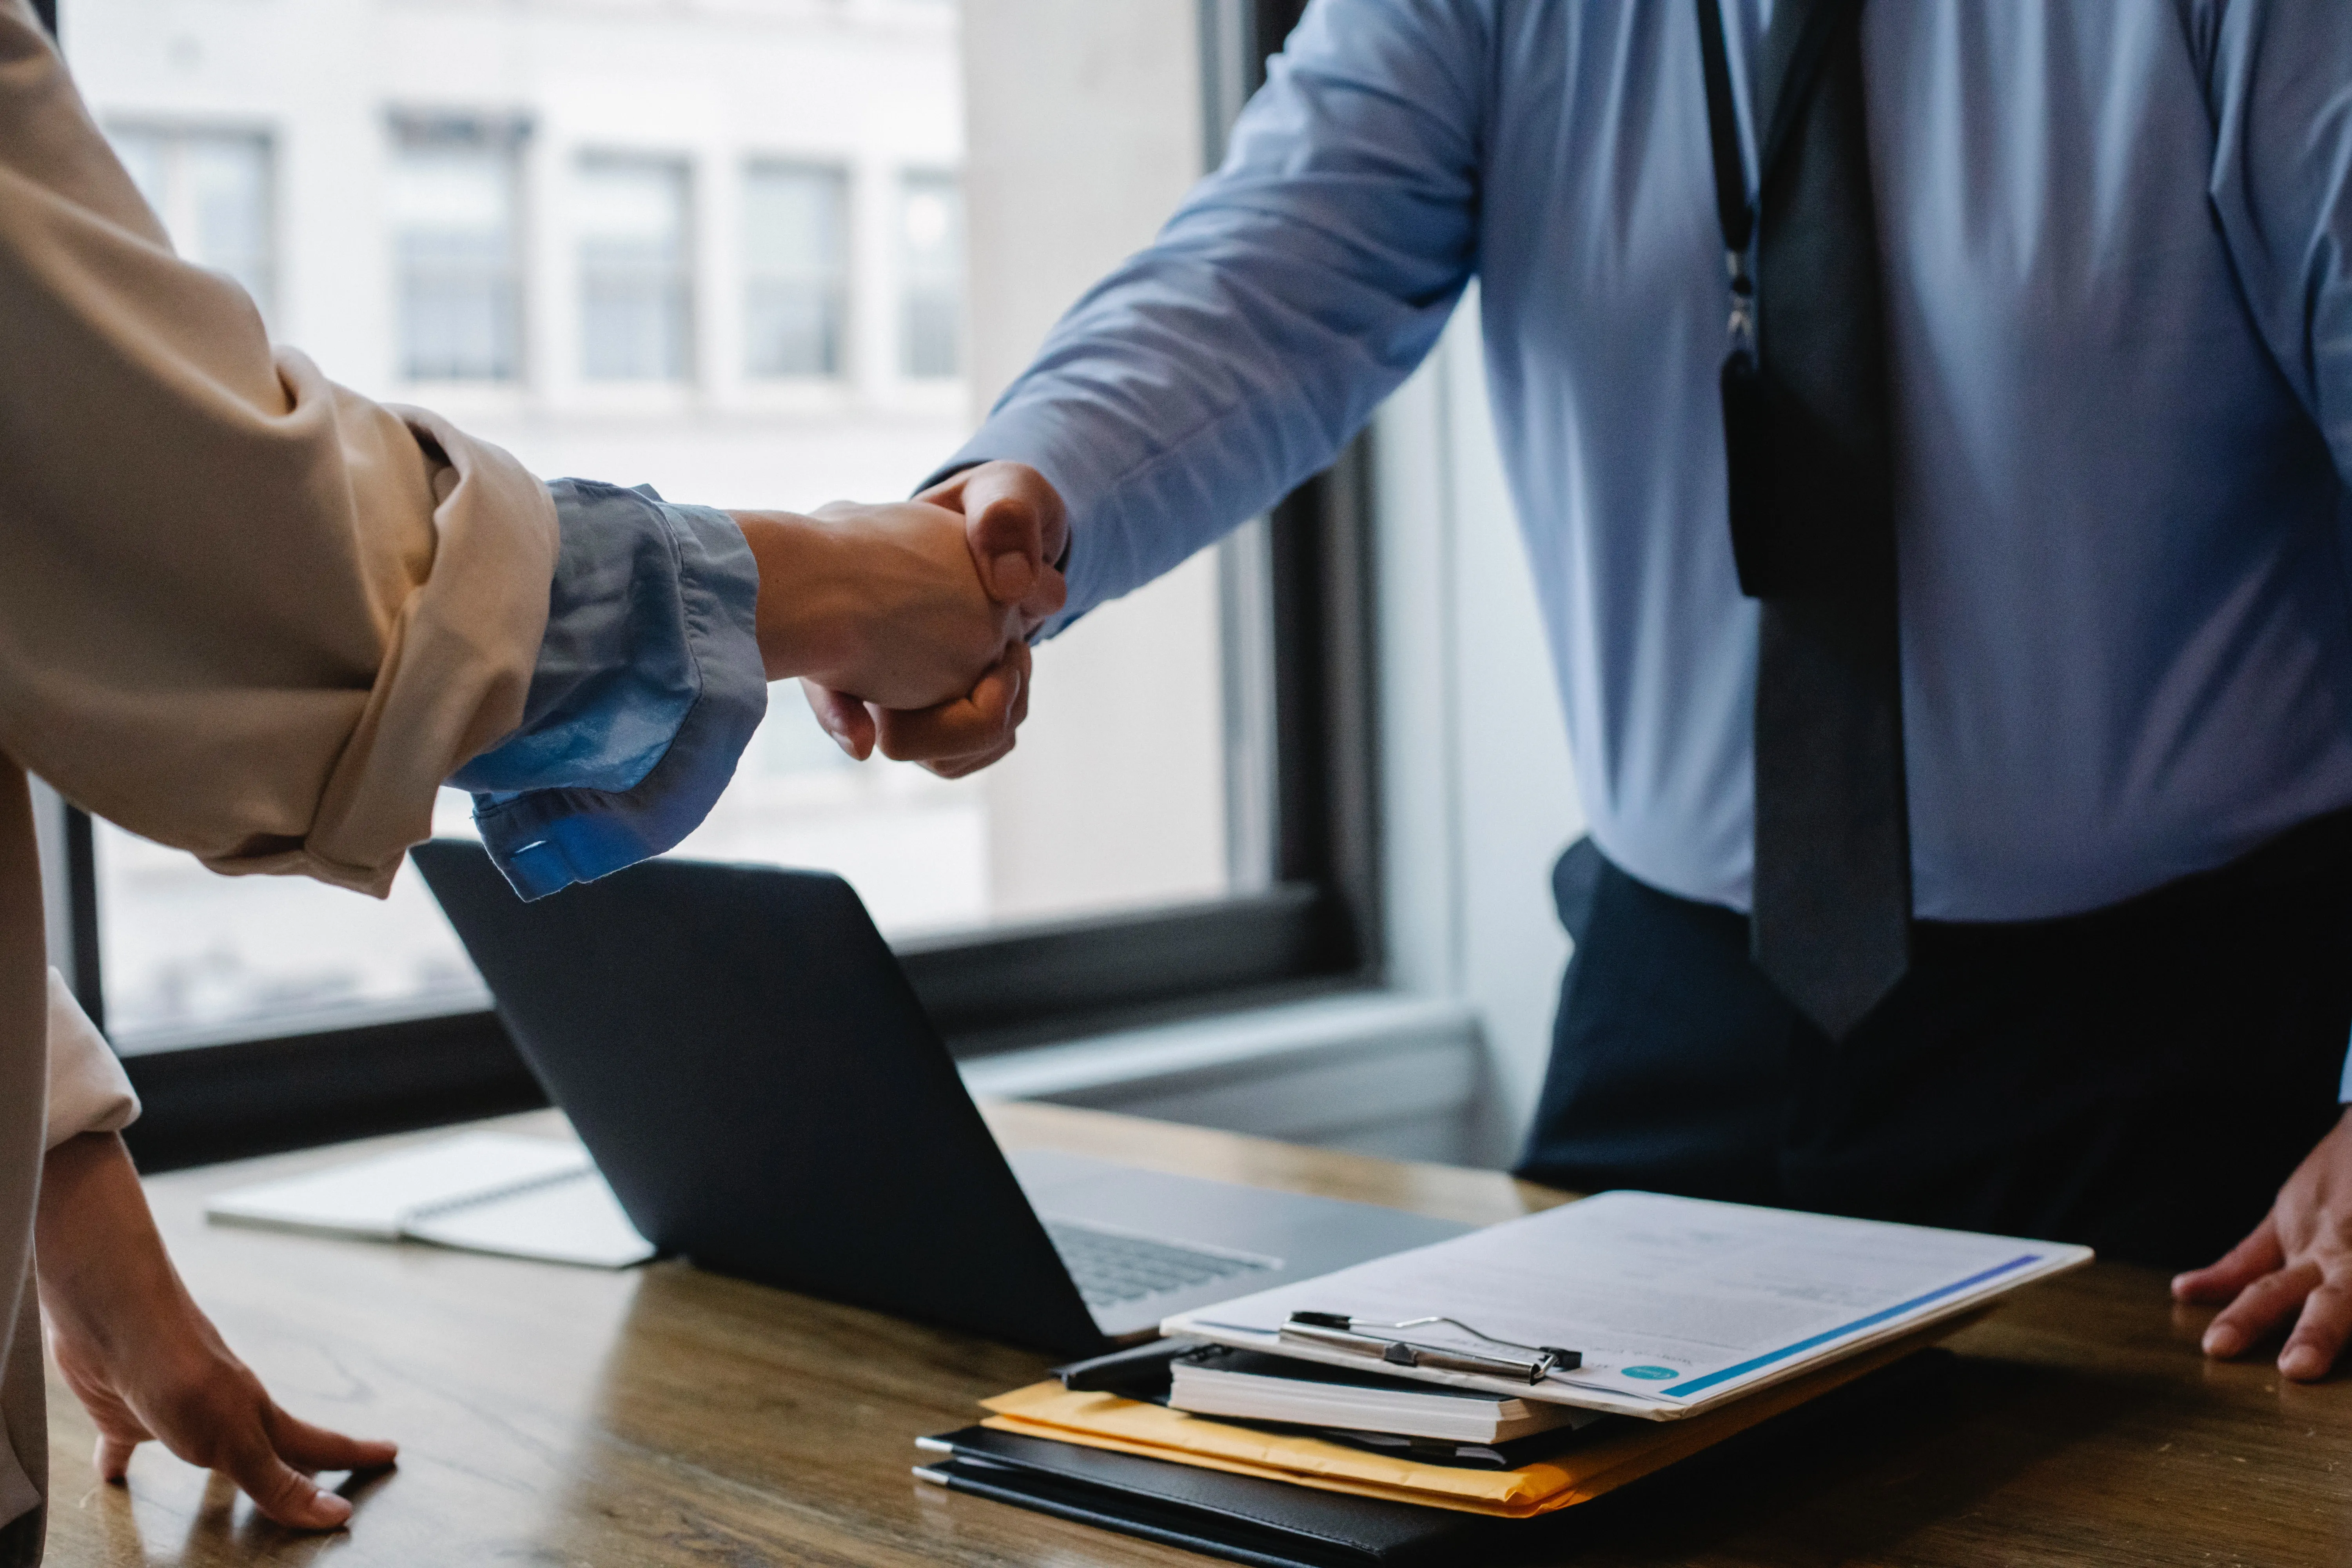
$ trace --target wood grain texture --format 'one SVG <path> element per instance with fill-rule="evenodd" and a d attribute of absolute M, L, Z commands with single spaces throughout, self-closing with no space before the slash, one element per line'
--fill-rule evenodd
<path fill-rule="evenodd" d="M 404 1445 L 400 1468 L 353 1488 L 359 1510 L 349 1532 L 299 1537 L 257 1521 L 229 1488 L 151 1447 L 140 1451 L 128 1489 L 93 1484 L 88 1422 L 53 1377 L 54 1496 L 49 1560 L 67 1568 L 328 1563 L 342 1565 L 529 1564 L 557 1568 L 748 1568 L 748 1564 L 1121 1566 L 1201 1563 L 1201 1558 L 924 1486 L 910 1478 L 915 1436 L 967 1424 L 979 1398 L 1037 1378 L 1045 1358 L 957 1334 L 703 1274 L 672 1262 L 616 1275 L 407 1246 L 329 1241 L 205 1225 L 205 1194 L 352 1155 L 350 1147 L 171 1174 L 149 1184 L 163 1227 L 193 1287 L 235 1344 L 298 1414 Z M 1759 1565 L 2326 1563 L 2352 1560 L 2352 1396 L 2342 1384 L 2284 1386 L 2266 1363 L 2209 1366 L 2195 1349 L 2205 1314 L 2173 1310 L 2155 1273 L 2105 1264 L 2037 1287 L 1954 1342 L 1962 1353 L 1949 1388 L 1856 1431 L 1763 1444 L 1645 1485 L 1528 1534 L 1517 1557 L 1535 1563 Z M 1058 1147 L 1145 1164 L 1491 1222 L 1561 1200 L 1496 1173 L 1405 1165 L 1094 1112 L 1023 1104 L 989 1109 L 1006 1145 Z M 549 1112 L 499 1125 L 552 1129 Z"/>

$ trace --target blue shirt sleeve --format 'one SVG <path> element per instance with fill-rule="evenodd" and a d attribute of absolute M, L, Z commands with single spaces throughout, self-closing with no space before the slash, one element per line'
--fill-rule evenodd
<path fill-rule="evenodd" d="M 648 486 L 631 489 L 575 479 L 551 482 L 562 540 L 547 627 L 520 729 L 458 771 L 450 783 L 472 792 L 483 842 L 518 893 L 528 900 L 604 876 L 672 847 L 703 819 L 726 786 L 766 707 L 765 669 L 756 637 L 757 566 L 737 524 L 722 511 L 665 503 Z"/>
<path fill-rule="evenodd" d="M 2192 11 L 2200 54 L 2209 61 L 2208 94 L 2217 133 L 2210 195 L 2251 312 L 2282 373 L 2326 439 L 2339 475 L 2352 484 L 2352 102 L 2347 102 L 2343 62 L 2352 56 L 2352 8 L 2336 0 L 2278 0 L 2266 5 L 2200 5 Z M 2352 1054 L 2347 1055 L 2338 1099 L 2352 1103 Z M 2352 509 L 2346 510 L 2346 537 L 2352 540 Z"/>
<path fill-rule="evenodd" d="M 1324 467 L 1433 346 L 1474 269 L 1479 131 L 1491 51 L 1485 6 L 1464 0 L 1317 0 L 1237 123 L 1225 165 L 1192 193 L 1155 242 L 1097 285 L 1066 315 L 971 441 L 940 471 L 990 458 L 1026 461 L 1046 476 L 1070 508 L 1069 607 L 1046 631 L 1166 572 Z"/>

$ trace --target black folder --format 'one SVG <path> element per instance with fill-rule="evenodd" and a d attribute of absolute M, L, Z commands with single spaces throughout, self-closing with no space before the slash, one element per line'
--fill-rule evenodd
<path fill-rule="evenodd" d="M 1514 1522 L 1443 1510 L 1357 1497 L 973 1426 L 925 1442 L 926 1447 L 948 1452 L 916 1473 L 950 1488 L 1261 1568 L 1404 1568 L 1465 1562 Z"/>

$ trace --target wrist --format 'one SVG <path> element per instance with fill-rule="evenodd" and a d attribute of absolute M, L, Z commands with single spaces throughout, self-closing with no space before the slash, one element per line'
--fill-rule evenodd
<path fill-rule="evenodd" d="M 186 1294 L 156 1229 L 133 1164 L 118 1133 L 81 1133 L 49 1151 L 45 1160 L 36 1224 L 36 1246 L 41 1297 L 52 1318 L 102 1342 L 112 1342 L 115 1318 L 127 1313 L 135 1321 L 159 1305 L 186 1302 Z"/>
<path fill-rule="evenodd" d="M 818 674 L 845 663 L 856 619 L 841 544 L 834 531 L 816 519 L 786 511 L 738 511 L 730 514 L 741 528 L 760 575 L 754 618 L 766 676 L 770 681 Z"/>

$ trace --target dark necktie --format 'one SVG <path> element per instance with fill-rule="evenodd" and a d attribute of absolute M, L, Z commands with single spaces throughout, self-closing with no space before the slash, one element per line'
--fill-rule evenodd
<path fill-rule="evenodd" d="M 1759 130 L 1752 360 L 1736 351 L 1724 376 L 1735 544 L 1744 590 L 1760 600 L 1755 724 L 1755 845 L 1751 938 L 1753 960 L 1794 1005 L 1832 1038 L 1843 1037 L 1899 981 L 1909 964 L 1911 885 L 1902 737 L 1887 375 L 1877 245 L 1866 148 L 1859 26 L 1863 0 L 1779 0 L 1754 72 Z M 1720 0 L 1700 0 L 1711 85 L 1722 77 Z M 1710 92 L 1720 158 L 1728 95 Z"/>

